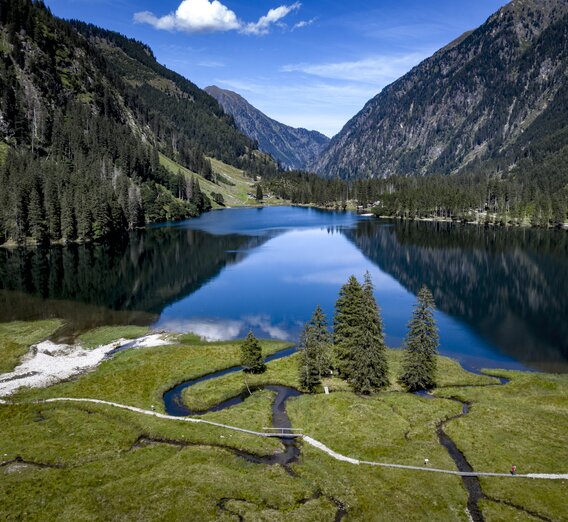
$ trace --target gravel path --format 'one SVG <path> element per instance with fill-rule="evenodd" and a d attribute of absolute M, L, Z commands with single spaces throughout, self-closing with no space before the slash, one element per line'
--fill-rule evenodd
<path fill-rule="evenodd" d="M 540 473 L 510 475 L 510 473 L 478 472 L 464 472 L 427 467 L 365 461 L 346 456 L 332 450 L 322 443 L 306 435 L 296 434 L 267 433 L 254 431 L 192 417 L 177 417 L 153 411 L 103 400 L 86 398 L 54 398 L 33 402 L 37 404 L 61 402 L 76 402 L 100 404 L 162 419 L 183 422 L 199 423 L 248 434 L 268 438 L 302 438 L 304 442 L 332 457 L 336 460 L 355 465 L 365 465 L 390 468 L 463 476 L 492 477 L 499 477 L 517 479 L 568 480 L 568 474 L 556 474 Z M 0 404 L 16 404 L 4 400 L 0 400 Z"/>

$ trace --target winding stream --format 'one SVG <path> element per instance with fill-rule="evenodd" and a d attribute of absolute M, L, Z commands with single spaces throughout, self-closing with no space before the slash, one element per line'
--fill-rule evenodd
<path fill-rule="evenodd" d="M 291 422 L 286 411 L 286 403 L 289 398 L 301 396 L 302 392 L 288 386 L 276 385 L 268 385 L 252 387 L 236 396 L 225 400 L 205 410 L 191 410 L 183 401 L 183 391 L 188 388 L 197 384 L 241 371 L 242 366 L 235 366 L 183 382 L 164 393 L 163 397 L 166 413 L 175 417 L 198 416 L 213 412 L 221 411 L 241 403 L 249 397 L 254 391 L 265 390 L 273 391 L 276 395 L 272 405 L 272 426 L 276 429 L 288 429 L 292 427 Z M 298 442 L 298 435 L 282 433 L 279 437 L 285 450 L 268 456 L 257 456 L 250 454 L 242 454 L 241 457 L 252 462 L 269 465 L 282 465 L 290 475 L 296 475 L 289 465 L 298 460 L 301 451 Z M 446 424 L 469 413 L 470 404 L 453 397 L 444 399 L 451 400 L 460 404 L 462 408 L 461 413 L 440 421 L 436 427 L 436 434 L 441 445 L 446 449 L 460 472 L 470 473 L 474 471 L 464 454 L 460 451 L 455 443 L 444 430 Z M 483 522 L 484 518 L 479 505 L 480 500 L 487 498 L 483 491 L 478 476 L 462 476 L 463 483 L 468 495 L 467 508 L 473 522 Z M 297 352 L 297 347 L 292 347 L 275 353 L 265 358 L 266 363 L 288 357 Z M 343 505 L 335 499 L 331 499 L 338 507 L 336 522 L 342 519 L 346 512 Z M 419 396 L 434 400 L 439 398 L 426 392 L 416 392 Z M 499 378 L 499 382 L 494 384 L 487 384 L 482 386 L 497 386 L 506 384 L 509 379 Z"/>
<path fill-rule="evenodd" d="M 173 416 L 199 416 L 209 413 L 221 411 L 241 403 L 250 396 L 249 390 L 244 391 L 236 396 L 225 400 L 205 410 L 191 410 L 183 401 L 183 394 L 184 390 L 197 384 L 242 371 L 242 366 L 234 366 L 198 378 L 182 382 L 165 393 L 163 397 L 166 413 Z M 289 398 L 303 395 L 300 391 L 290 387 L 279 385 L 254 386 L 250 390 L 250 393 L 264 389 L 274 392 L 276 396 L 272 404 L 272 428 L 285 430 L 293 427 L 286 411 L 286 403 Z M 297 442 L 297 436 L 283 433 L 279 438 L 284 447 L 284 451 L 263 457 L 243 457 L 254 462 L 259 462 L 269 465 L 279 464 L 285 467 L 288 473 L 292 473 L 290 464 L 297 461 L 300 454 L 300 449 Z M 266 357 L 265 363 L 288 357 L 297 352 L 297 347 L 291 347 L 277 352 Z"/>

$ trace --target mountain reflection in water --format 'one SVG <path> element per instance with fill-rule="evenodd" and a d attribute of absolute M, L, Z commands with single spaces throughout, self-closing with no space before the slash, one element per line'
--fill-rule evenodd
<path fill-rule="evenodd" d="M 442 223 L 398 223 L 394 226 L 382 226 L 376 222 L 363 222 L 353 231 L 346 232 L 347 237 L 378 267 L 395 278 L 406 288 L 415 294 L 423 283 L 431 288 L 440 310 L 467 323 L 481 336 L 507 354 L 529 367 L 550 371 L 568 371 L 568 234 L 564 231 L 501 229 L 488 229 L 472 226 L 459 226 Z"/>

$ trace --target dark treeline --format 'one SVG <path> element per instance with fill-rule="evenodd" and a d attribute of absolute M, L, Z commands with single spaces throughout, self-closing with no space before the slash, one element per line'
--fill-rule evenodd
<path fill-rule="evenodd" d="M 529 224 L 543 227 L 558 226 L 568 222 L 568 170 L 558 157 L 553 161 L 545 162 L 539 167 L 526 165 L 507 176 L 490 177 L 479 174 L 468 174 L 444 176 L 440 175 L 425 177 L 392 177 L 387 179 L 347 180 L 322 178 L 313 174 L 296 172 L 273 176 L 263 182 L 266 189 L 296 204 L 312 204 L 345 209 L 349 200 L 365 208 L 374 207 L 373 211 L 378 215 L 411 219 L 424 218 L 438 218 L 462 221 L 482 221 L 490 224 L 507 225 Z"/>
<path fill-rule="evenodd" d="M 142 226 L 147 222 L 180 219 L 193 216 L 210 207 L 210 201 L 200 190 L 198 182 L 172 175 L 160 164 L 157 150 L 140 142 L 128 128 L 117 124 L 109 118 L 92 114 L 88 106 L 78 103 L 71 103 L 63 109 L 56 111 L 49 136 L 50 146 L 49 155 L 42 157 L 23 152 L 8 151 L 6 159 L 0 167 L 0 242 L 12 239 L 21 244 L 28 236 L 39 242 L 53 241 L 96 240 L 117 232 Z"/>

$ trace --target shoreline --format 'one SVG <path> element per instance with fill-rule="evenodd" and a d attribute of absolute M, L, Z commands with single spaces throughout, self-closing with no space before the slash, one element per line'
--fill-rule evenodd
<path fill-rule="evenodd" d="M 235 209 L 246 209 L 274 207 L 284 207 L 313 208 L 321 210 L 339 212 L 354 212 L 358 215 L 368 217 L 374 217 L 378 219 L 397 221 L 441 223 L 449 223 L 459 225 L 473 225 L 486 228 L 547 230 L 551 231 L 558 230 L 568 231 L 568 223 L 554 227 L 550 226 L 546 227 L 533 225 L 529 223 L 522 223 L 514 224 L 488 223 L 480 221 L 468 221 L 461 219 L 429 217 L 407 217 L 377 214 L 371 208 L 361 209 L 349 204 L 344 208 L 339 205 L 320 205 L 312 203 L 298 203 L 284 202 L 252 204 L 219 207 L 211 209 L 197 216 L 173 221 L 166 221 L 147 224 L 134 230 L 125 230 L 115 235 L 97 240 L 78 240 L 66 241 L 61 239 L 53 241 L 41 242 L 28 238 L 20 244 L 13 240 L 10 240 L 0 244 L 0 248 L 11 250 L 21 249 L 44 248 L 105 244 L 134 232 L 144 231 L 151 228 L 169 224 L 176 224 L 188 220 L 197 219 L 207 213 Z"/>
<path fill-rule="evenodd" d="M 116 353 L 129 349 L 150 348 L 175 344 L 176 333 L 163 331 L 149 333 L 140 337 L 130 339 L 122 337 L 107 343 L 90 348 L 81 344 L 56 343 L 49 340 L 44 340 L 29 347 L 28 351 L 21 359 L 18 365 L 11 371 L 0 374 L 0 398 L 5 398 L 11 396 L 21 388 L 46 388 L 59 383 L 95 370 L 103 361 L 107 360 Z M 543 375 L 564 375 L 563 373 L 542 371 L 528 368 L 524 369 L 490 368 L 486 367 L 477 369 L 467 368 L 458 359 L 438 353 L 438 357 L 445 357 L 453 361 L 460 366 L 463 370 L 476 375 L 501 379 L 509 372 L 518 372 L 524 374 L 537 373 Z M 399 351 L 401 347 L 386 347 L 390 350 Z M 241 339 L 232 340 L 238 343 Z M 268 356 L 271 361 L 273 356 Z"/>
<path fill-rule="evenodd" d="M 532 225 L 529 223 L 511 224 L 489 223 L 478 221 L 468 221 L 459 219 L 430 217 L 424 218 L 416 217 L 412 218 L 408 217 L 381 215 L 368 210 L 378 219 L 384 219 L 402 221 L 418 222 L 449 223 L 459 225 L 474 225 L 478 227 L 508 229 L 524 229 L 547 230 L 551 231 L 556 230 L 564 230 L 568 231 L 568 222 L 559 227 L 545 227 Z"/>

